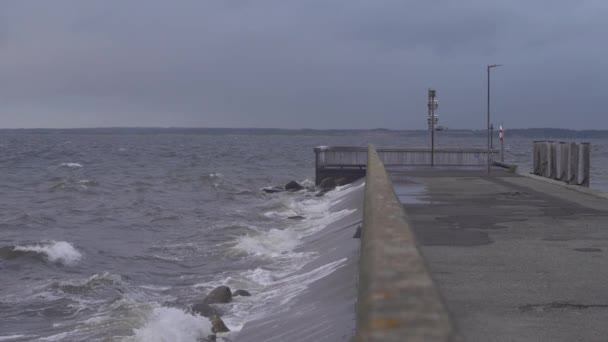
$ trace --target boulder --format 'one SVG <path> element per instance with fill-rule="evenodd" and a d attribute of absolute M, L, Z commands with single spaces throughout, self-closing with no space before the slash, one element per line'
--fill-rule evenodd
<path fill-rule="evenodd" d="M 362 229 L 361 225 L 359 225 L 356 230 L 355 234 L 354 234 L 353 238 L 357 238 L 360 239 L 361 237 L 361 227 Z"/>
<path fill-rule="evenodd" d="M 275 186 L 271 187 L 266 187 L 261 190 L 267 193 L 275 193 L 284 191 L 283 188 L 282 188 L 278 186 Z"/>
<path fill-rule="evenodd" d="M 326 193 L 330 191 L 331 190 L 322 190 L 318 191 L 315 195 L 315 197 L 321 197 L 325 195 Z"/>
<path fill-rule="evenodd" d="M 217 340 L 217 336 L 214 334 L 208 336 L 201 341 L 205 342 L 216 342 Z"/>
<path fill-rule="evenodd" d="M 338 186 L 343 186 L 348 184 L 352 182 L 348 177 L 340 177 L 335 180 L 335 184 Z"/>
<path fill-rule="evenodd" d="M 291 216 L 287 217 L 287 219 L 294 220 L 301 220 L 305 219 L 305 217 L 300 215 L 294 215 L 296 216 Z"/>
<path fill-rule="evenodd" d="M 238 290 L 236 290 L 233 294 L 233 296 L 251 296 L 251 295 L 248 291 L 240 289 Z"/>
<path fill-rule="evenodd" d="M 200 315 L 207 318 L 215 316 L 221 316 L 221 312 L 217 309 L 210 305 L 206 303 L 196 303 L 198 304 L 194 304 L 191 308 L 192 312 Z"/>
<path fill-rule="evenodd" d="M 228 328 L 220 318 L 216 316 L 215 316 L 210 319 L 210 322 L 212 327 L 211 331 L 214 333 L 220 333 L 227 332 L 231 331 Z"/>
<path fill-rule="evenodd" d="M 322 190 L 331 190 L 335 188 L 336 187 L 336 183 L 334 178 L 332 177 L 327 177 L 322 180 L 318 187 Z"/>
<path fill-rule="evenodd" d="M 285 190 L 288 191 L 293 192 L 298 191 L 303 189 L 304 187 L 298 183 L 294 181 L 291 181 L 285 185 Z"/>
<path fill-rule="evenodd" d="M 230 288 L 226 286 L 220 286 L 213 289 L 207 296 L 202 302 L 206 304 L 223 303 L 229 303 L 232 298 L 232 294 Z"/>

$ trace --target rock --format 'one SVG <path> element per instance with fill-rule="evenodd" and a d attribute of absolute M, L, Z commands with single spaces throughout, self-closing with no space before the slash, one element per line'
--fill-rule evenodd
<path fill-rule="evenodd" d="M 300 215 L 294 215 L 296 216 L 291 216 L 287 217 L 287 219 L 294 220 L 301 220 L 305 219 L 305 217 Z"/>
<path fill-rule="evenodd" d="M 322 190 L 318 191 L 315 195 L 315 197 L 321 197 L 325 195 L 326 193 L 330 191 L 331 190 Z"/>
<path fill-rule="evenodd" d="M 361 236 L 361 227 L 362 229 L 361 225 L 359 225 L 356 230 L 355 234 L 354 234 L 353 238 L 359 238 L 360 240 Z"/>
<path fill-rule="evenodd" d="M 214 334 L 208 336 L 201 341 L 205 342 L 216 342 L 217 340 L 217 336 Z"/>
<path fill-rule="evenodd" d="M 238 290 L 236 290 L 233 294 L 233 296 L 251 296 L 251 295 L 248 291 L 240 289 Z"/>
<path fill-rule="evenodd" d="M 220 317 L 214 316 L 214 317 L 210 319 L 211 324 L 212 328 L 211 331 L 214 333 L 220 333 L 227 332 L 231 331 L 228 328 L 221 319 Z"/>
<path fill-rule="evenodd" d="M 230 288 L 226 286 L 220 286 L 213 289 L 207 296 L 202 302 L 206 304 L 223 303 L 229 303 L 232 298 L 232 294 Z"/>
<path fill-rule="evenodd" d="M 206 303 L 197 303 L 199 304 L 194 304 L 191 308 L 193 313 L 195 313 L 207 318 L 215 316 L 221 316 L 221 312 L 217 309 L 210 305 Z"/>
<path fill-rule="evenodd" d="M 335 188 L 336 187 L 336 183 L 334 178 L 332 177 L 328 177 L 324 179 L 323 179 L 319 185 L 318 187 L 323 190 L 331 190 Z"/>
<path fill-rule="evenodd" d="M 261 190 L 267 193 L 275 193 L 284 191 L 281 187 L 275 186 L 271 187 L 266 187 Z"/>
<path fill-rule="evenodd" d="M 304 187 L 298 183 L 294 181 L 291 181 L 285 185 L 285 190 L 288 191 L 293 192 L 298 191 L 303 189 Z"/>
<path fill-rule="evenodd" d="M 351 180 L 349 178 L 345 177 L 340 177 L 335 180 L 335 184 L 338 186 L 342 186 L 351 183 Z"/>

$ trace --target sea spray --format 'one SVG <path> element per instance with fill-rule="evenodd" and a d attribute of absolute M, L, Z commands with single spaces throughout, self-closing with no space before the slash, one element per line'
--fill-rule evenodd
<path fill-rule="evenodd" d="M 13 250 L 17 252 L 27 252 L 39 254 L 49 261 L 58 263 L 70 266 L 75 264 L 82 258 L 82 254 L 73 246 L 69 243 L 65 241 L 50 241 L 36 244 L 15 246 Z"/>
<path fill-rule="evenodd" d="M 189 314 L 177 308 L 160 307 L 154 308 L 147 321 L 143 327 L 134 329 L 134 334 L 133 338 L 126 339 L 127 341 L 148 342 L 159 342 L 174 341 L 193 342 L 198 341 L 212 334 L 209 320 L 205 317 Z"/>
<path fill-rule="evenodd" d="M 73 162 L 65 162 L 60 164 L 60 166 L 64 167 L 73 168 L 82 168 L 83 166 L 82 164 Z"/>

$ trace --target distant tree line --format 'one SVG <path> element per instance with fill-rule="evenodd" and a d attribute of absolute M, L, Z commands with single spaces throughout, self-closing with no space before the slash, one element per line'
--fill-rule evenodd
<path fill-rule="evenodd" d="M 415 136 L 424 136 L 428 134 L 428 130 L 393 130 L 384 128 L 362 129 L 288 129 L 266 128 L 196 128 L 174 127 L 167 128 L 155 127 L 109 127 L 105 128 L 85 128 L 63 129 L 0 129 L 0 132 L 17 132 L 35 134 L 211 134 L 215 135 L 232 134 L 267 135 L 335 135 L 374 134 L 383 135 L 387 134 Z M 608 138 L 608 130 L 576 130 L 553 128 L 528 128 L 524 129 L 506 129 L 505 134 L 509 137 L 568 139 L 577 139 Z M 487 132 L 483 129 L 446 129 L 438 134 L 444 135 L 461 136 L 485 136 Z M 498 137 L 498 129 L 494 128 L 493 134 Z"/>

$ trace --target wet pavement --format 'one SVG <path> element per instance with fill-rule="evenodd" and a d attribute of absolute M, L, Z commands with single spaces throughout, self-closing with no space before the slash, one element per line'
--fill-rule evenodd
<path fill-rule="evenodd" d="M 608 341 L 608 334 L 608 200 L 560 186 L 495 169 L 490 177 L 481 171 L 422 170 L 401 172 L 393 170 L 390 174 L 396 193 L 404 205 L 422 253 L 457 326 L 465 341 Z"/>

